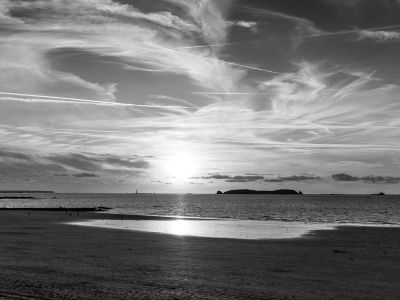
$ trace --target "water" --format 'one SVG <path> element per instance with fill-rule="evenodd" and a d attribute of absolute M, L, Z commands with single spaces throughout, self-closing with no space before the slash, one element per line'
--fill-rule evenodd
<path fill-rule="evenodd" d="M 185 216 L 208 218 L 228 218 L 246 220 L 252 220 L 334 224 L 341 223 L 368 224 L 395 224 L 400 225 L 400 196 L 396 195 L 377 196 L 373 195 L 212 195 L 140 194 L 33 194 L 38 199 L 0 199 L 0 207 L 96 207 L 103 206 L 112 208 L 111 213 L 125 214 L 148 215 Z M 0 194 L 1 197 L 7 194 Z"/>
<path fill-rule="evenodd" d="M 195 220 L 191 219 L 173 219 L 166 217 L 161 219 L 131 220 L 111 220 L 107 219 L 87 220 L 66 223 L 72 225 L 109 228 L 115 229 L 141 231 L 166 234 L 182 236 L 191 236 L 213 238 L 246 239 L 284 239 L 301 237 L 313 231 L 320 230 L 331 230 L 335 228 L 330 224 L 308 224 L 296 222 L 268 221 L 247 220 L 227 219 L 199 219 Z"/>

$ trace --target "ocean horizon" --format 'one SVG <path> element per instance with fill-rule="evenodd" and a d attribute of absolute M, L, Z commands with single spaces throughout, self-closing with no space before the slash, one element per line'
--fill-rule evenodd
<path fill-rule="evenodd" d="M 102 207 L 110 208 L 106 213 L 128 215 L 150 215 L 207 218 L 217 218 L 247 220 L 293 222 L 342 224 L 348 223 L 361 224 L 385 224 L 400 225 L 400 195 L 357 195 L 341 194 L 335 195 L 329 194 L 323 195 L 319 194 L 295 195 L 237 195 L 195 194 L 119 193 L 55 193 L 53 194 L 32 194 L 33 199 L 0 199 L 0 208 L 55 208 L 62 207 L 69 208 Z M 13 197 L 13 193 L 6 196 Z M 27 192 L 24 196 L 30 196 Z"/>

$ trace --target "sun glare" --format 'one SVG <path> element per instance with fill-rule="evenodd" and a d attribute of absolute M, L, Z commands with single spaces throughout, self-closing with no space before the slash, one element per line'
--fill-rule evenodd
<path fill-rule="evenodd" d="M 192 231 L 191 228 L 191 223 L 184 220 L 175 220 L 173 221 L 167 221 L 169 222 L 167 230 L 168 233 L 176 235 L 190 235 Z"/>
<path fill-rule="evenodd" d="M 179 153 L 173 155 L 166 158 L 165 163 L 165 170 L 168 175 L 173 179 L 177 181 L 184 181 L 195 175 L 199 167 L 199 163 L 195 156 L 188 153 Z"/>

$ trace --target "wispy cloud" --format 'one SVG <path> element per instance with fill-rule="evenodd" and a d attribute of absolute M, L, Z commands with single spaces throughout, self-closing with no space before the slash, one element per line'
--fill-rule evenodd
<path fill-rule="evenodd" d="M 18 173 L 39 176 L 59 182 L 79 182 L 78 173 L 96 174 L 99 182 L 114 182 L 116 177 L 124 182 L 171 182 L 171 177 L 164 165 L 179 152 L 192 164 L 199 182 L 212 181 L 228 186 L 237 182 L 255 186 L 276 183 L 299 185 L 316 183 L 337 185 L 339 181 L 329 175 L 357 169 L 360 174 L 354 184 L 389 182 L 397 179 L 400 121 L 399 87 L 396 64 L 383 66 L 383 55 L 369 60 L 367 65 L 360 55 L 348 64 L 347 54 L 336 53 L 338 48 L 374 47 L 371 56 L 384 46 L 394 58 L 398 26 L 367 26 L 352 29 L 348 26 L 321 26 L 320 20 L 306 19 L 304 12 L 279 12 L 267 9 L 268 5 L 233 6 L 233 1 L 205 0 L 161 0 L 150 4 L 146 1 L 124 3 L 108 0 L 47 1 L 41 0 L 30 1 L 15 0 L 0 2 L 0 141 L 2 145 L 0 160 L 14 175 Z M 388 174 L 382 177 L 365 174 Z M 285 175 L 258 175 L 268 173 Z"/>
<path fill-rule="evenodd" d="M 312 175 L 291 175 L 293 176 L 279 177 L 266 179 L 263 181 L 268 182 L 276 183 L 283 182 L 309 182 L 318 181 L 316 182 L 323 180 L 321 177 Z"/>
<path fill-rule="evenodd" d="M 170 12 L 143 13 L 131 5 L 114 2 L 110 0 L 90 1 L 77 1 L 67 5 L 59 1 L 43 1 L 37 0 L 28 2 L 24 1 L 8 1 L 4 6 L 8 10 L 2 14 L 18 22 L 18 31 L 10 30 L 9 34 L 0 40 L 0 48 L 2 52 L 2 67 L 12 71 L 13 75 L 7 72 L 7 79 L 18 77 L 23 86 L 15 87 L 17 91 L 42 92 L 51 81 L 53 86 L 60 84 L 78 87 L 91 92 L 82 95 L 94 95 L 106 99 L 114 97 L 108 90 L 106 86 L 84 80 L 74 75 L 53 70 L 46 60 L 46 53 L 52 50 L 69 47 L 91 52 L 100 55 L 116 56 L 131 64 L 139 63 L 149 68 L 164 69 L 174 73 L 187 75 L 197 84 L 206 88 L 213 88 L 217 85 L 232 89 L 241 73 L 234 70 L 228 65 L 216 58 L 214 54 L 207 49 L 186 49 L 182 48 L 178 51 L 173 49 L 186 46 L 196 46 L 196 39 L 200 38 L 210 44 L 224 44 L 227 26 L 223 16 L 223 7 L 212 1 L 169 1 L 185 10 L 190 19 L 185 19 Z M 6 86 L 12 86 L 4 79 L 3 91 Z M 189 54 L 193 59 L 186 59 Z M 213 80 L 208 79 L 213 73 Z M 18 17 L 13 13 L 18 11 Z M 40 14 L 35 13 L 40 10 Z"/>
<path fill-rule="evenodd" d="M 69 153 L 67 154 L 58 154 L 50 155 L 44 158 L 45 160 L 60 164 L 66 168 L 70 168 L 74 170 L 93 171 L 122 168 L 129 169 L 133 168 L 138 169 L 145 169 L 149 168 L 149 163 L 144 159 L 135 157 L 131 158 L 122 158 L 114 155 L 104 154 L 101 155 L 87 154 Z"/>
<path fill-rule="evenodd" d="M 248 21 L 241 20 L 233 22 L 234 25 L 240 27 L 248 29 L 253 32 L 257 32 L 257 29 L 258 23 L 254 21 Z"/>
<path fill-rule="evenodd" d="M 400 177 L 384 176 L 380 176 L 372 175 L 359 177 L 350 175 L 345 173 L 339 173 L 341 174 L 336 174 L 332 175 L 332 179 L 337 180 L 335 181 L 350 182 L 361 181 L 366 183 L 377 184 L 396 184 L 400 182 Z"/>
<path fill-rule="evenodd" d="M 366 38 L 375 38 L 378 36 L 382 37 L 383 34 L 383 36 L 392 35 L 389 33 L 395 33 L 392 31 L 388 31 L 386 30 L 395 29 L 400 29 L 400 24 L 396 24 L 398 25 L 383 26 L 375 27 L 361 28 L 357 28 L 344 30 L 332 31 L 333 32 L 325 31 L 319 31 L 310 35 L 304 36 L 307 37 L 311 37 L 309 38 L 316 37 L 332 36 L 349 35 L 356 35 L 360 37 L 358 38 L 363 38 L 363 34 L 365 39 Z"/>
<path fill-rule="evenodd" d="M 45 181 L 49 184 L 55 184 L 62 183 L 69 184 L 71 179 L 98 178 L 98 180 L 106 184 L 114 183 L 118 177 L 118 179 L 122 178 L 128 181 L 138 179 L 150 165 L 146 158 L 139 156 L 132 156 L 104 154 L 84 153 L 66 153 L 48 154 L 30 151 L 29 155 L 19 150 L 10 150 L 0 150 L 0 179 L 3 183 L 12 182 L 20 182 L 27 183 L 36 181 L 41 182 Z"/>
<path fill-rule="evenodd" d="M 99 176 L 93 173 L 77 173 L 79 174 L 75 174 L 71 175 L 74 177 L 83 178 L 95 178 Z"/>
<path fill-rule="evenodd" d="M 400 32 L 394 31 L 375 31 L 361 30 L 359 33 L 359 40 L 371 40 L 379 42 L 393 42 L 400 41 Z"/>
<path fill-rule="evenodd" d="M 217 174 L 212 174 L 212 175 L 201 177 L 201 179 L 209 179 L 224 180 L 227 182 L 234 183 L 253 182 L 264 179 L 264 177 L 260 175 L 239 175 L 233 176 Z"/>

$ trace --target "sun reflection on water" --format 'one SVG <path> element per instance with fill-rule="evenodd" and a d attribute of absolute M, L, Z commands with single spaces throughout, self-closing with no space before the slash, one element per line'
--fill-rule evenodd
<path fill-rule="evenodd" d="M 179 236 L 191 236 L 217 238 L 250 239 L 264 239 L 268 238 L 272 239 L 283 238 L 296 238 L 315 230 L 331 230 L 336 227 L 331 224 L 309 224 L 298 222 L 263 221 L 245 220 L 204 220 L 170 219 L 168 220 L 92 220 L 68 223 L 75 225 L 102 227 L 129 230 L 168 234 Z"/>
<path fill-rule="evenodd" d="M 169 225 L 167 231 L 169 234 L 180 235 L 189 235 L 193 234 L 192 229 L 191 223 L 184 220 L 175 220 L 173 221 L 168 221 Z"/>

